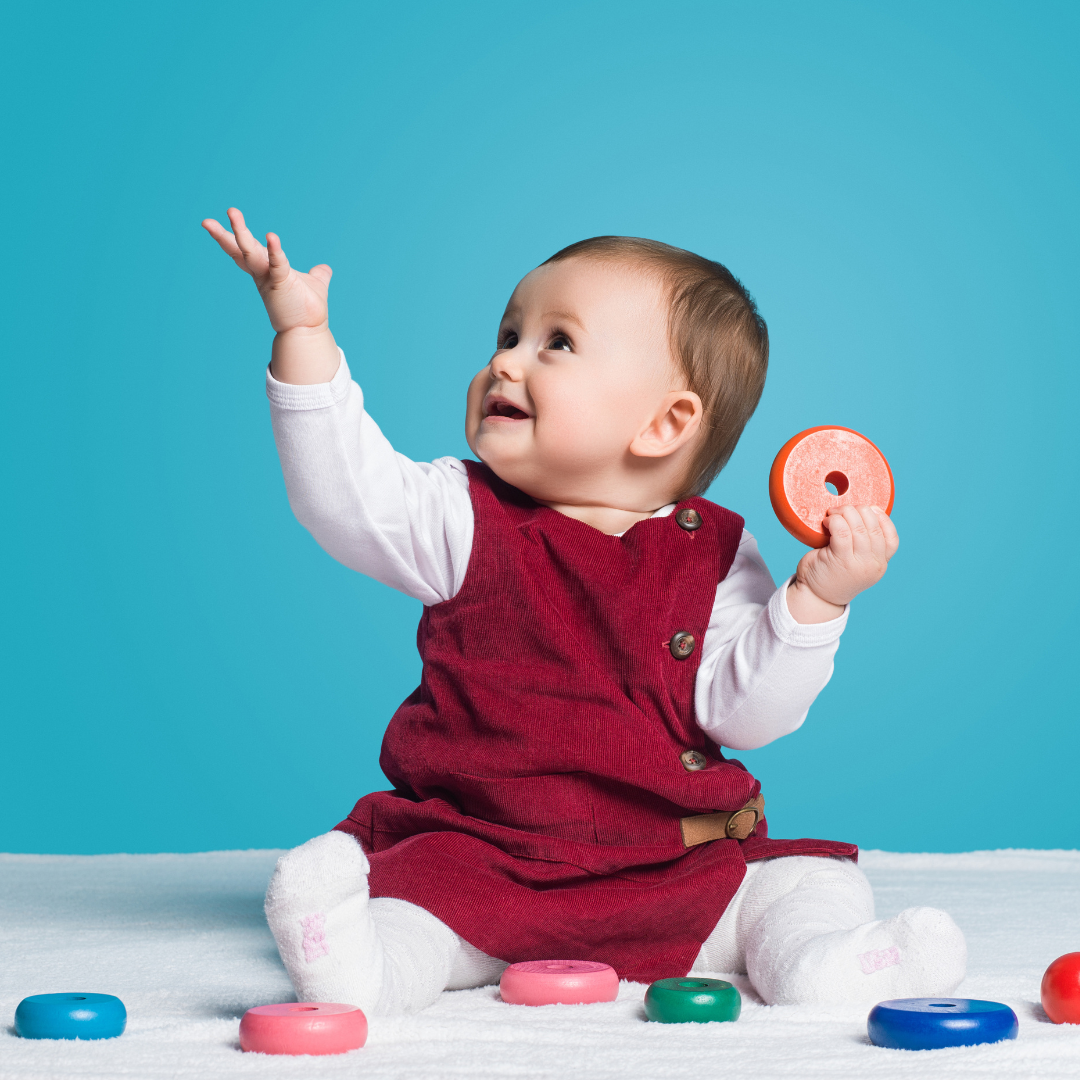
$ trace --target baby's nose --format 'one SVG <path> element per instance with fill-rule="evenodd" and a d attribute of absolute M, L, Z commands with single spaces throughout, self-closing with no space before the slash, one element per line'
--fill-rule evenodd
<path fill-rule="evenodd" d="M 523 367 L 520 357 L 515 355 L 516 350 L 501 350 L 493 356 L 490 365 L 492 377 L 496 379 L 504 378 L 510 381 L 520 381 L 523 374 Z"/>

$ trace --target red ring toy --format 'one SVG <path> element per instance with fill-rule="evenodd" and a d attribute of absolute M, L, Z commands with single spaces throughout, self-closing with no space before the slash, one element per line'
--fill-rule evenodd
<path fill-rule="evenodd" d="M 769 480 L 769 493 L 774 510 L 783 526 L 801 542 L 811 547 L 826 547 L 829 542 L 829 534 L 823 524 L 829 509 L 843 505 L 878 506 L 891 514 L 894 498 L 894 484 L 891 469 L 881 451 L 868 439 L 851 429 L 834 426 L 819 426 L 802 431 L 784 444 L 773 463 Z M 826 484 L 831 484 L 836 492 L 830 491 Z"/>
<path fill-rule="evenodd" d="M 500 981 L 500 994 L 507 1003 L 537 1006 L 552 1004 L 580 1004 L 613 1001 L 618 997 L 619 977 L 610 965 L 596 962 L 564 960 L 518 962 L 505 969 Z"/>
<path fill-rule="evenodd" d="M 362 1047 L 366 1043 L 368 1025 L 364 1013 L 354 1005 L 320 1002 L 304 1002 L 265 1005 L 249 1009 L 240 1021 L 240 1046 L 243 1051 L 282 1055 L 322 1055 L 339 1054 Z"/>
<path fill-rule="evenodd" d="M 1080 952 L 1071 952 L 1063 955 L 1050 964 L 1042 979 L 1040 996 L 1043 1008 L 1050 1020 L 1056 1024 L 1080 1024 Z"/>

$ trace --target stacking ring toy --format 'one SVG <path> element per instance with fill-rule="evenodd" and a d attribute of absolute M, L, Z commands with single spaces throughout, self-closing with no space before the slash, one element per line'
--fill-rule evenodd
<path fill-rule="evenodd" d="M 1080 952 L 1067 953 L 1054 961 L 1045 972 L 1041 986 L 1041 1002 L 1048 1017 L 1055 1024 L 1067 1023 L 1072 1024 L 1080 1024 Z"/>
<path fill-rule="evenodd" d="M 20 1002 L 15 1012 L 15 1030 L 20 1037 L 32 1039 L 106 1039 L 121 1035 L 125 1030 L 127 1015 L 123 1002 L 113 995 L 90 993 L 55 993 L 28 996 Z"/>
<path fill-rule="evenodd" d="M 894 498 L 894 484 L 890 467 L 878 448 L 861 434 L 843 427 L 822 426 L 801 431 L 783 446 L 774 461 L 770 472 L 769 491 L 774 510 L 784 527 L 801 542 L 812 547 L 823 547 L 829 544 L 829 533 L 823 525 L 828 509 L 844 505 L 877 506 L 891 514 Z"/>
<path fill-rule="evenodd" d="M 648 1020 L 666 1023 L 736 1021 L 741 1013 L 741 997 L 738 990 L 729 982 L 703 978 L 688 977 L 662 979 L 651 984 L 645 995 L 644 1007 Z"/>
<path fill-rule="evenodd" d="M 302 1002 L 265 1005 L 249 1009 L 240 1020 L 240 1047 L 243 1051 L 282 1055 L 327 1055 L 344 1053 L 365 1046 L 368 1026 L 364 1013 L 354 1005 L 317 1002 Z"/>
<path fill-rule="evenodd" d="M 883 1001 L 874 1007 L 868 1017 L 868 1035 L 873 1044 L 894 1049 L 919 1050 L 990 1043 L 1017 1038 L 1018 1019 L 1011 1008 L 1001 1003 L 980 1000 L 931 997 Z"/>
<path fill-rule="evenodd" d="M 587 961 L 559 960 L 519 962 L 504 969 L 500 982 L 500 992 L 503 1000 L 507 1003 L 536 1006 L 554 1004 L 578 1004 L 614 1001 L 618 996 L 619 978 L 614 969 L 606 964 Z"/>

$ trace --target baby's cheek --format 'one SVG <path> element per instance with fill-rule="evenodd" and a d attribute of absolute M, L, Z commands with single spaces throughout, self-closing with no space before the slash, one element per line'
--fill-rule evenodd
<path fill-rule="evenodd" d="M 621 453 L 632 438 L 628 433 L 633 404 L 625 401 L 608 386 L 575 383 L 560 388 L 560 393 L 552 395 L 547 407 L 539 410 L 538 420 L 555 438 L 571 442 L 581 450 L 608 447 L 615 452 Z"/>
<path fill-rule="evenodd" d="M 535 442 L 536 451 L 552 466 L 563 465 L 576 470 L 586 465 L 599 465 L 619 457 L 625 450 L 611 430 L 606 417 L 597 415 L 586 409 L 577 409 L 555 416 L 545 415 L 536 423 Z"/>
<path fill-rule="evenodd" d="M 467 393 L 466 402 L 466 431 L 473 438 L 482 418 L 483 400 L 490 380 L 486 368 L 476 375 L 470 383 Z"/>

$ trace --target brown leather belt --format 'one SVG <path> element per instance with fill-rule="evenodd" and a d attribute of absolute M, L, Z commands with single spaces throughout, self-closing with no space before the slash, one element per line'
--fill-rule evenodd
<path fill-rule="evenodd" d="M 760 794 L 739 810 L 731 812 L 720 812 L 684 817 L 680 821 L 684 846 L 689 847 L 718 839 L 729 838 L 744 840 L 753 834 L 763 815 L 764 805 L 764 797 Z"/>

